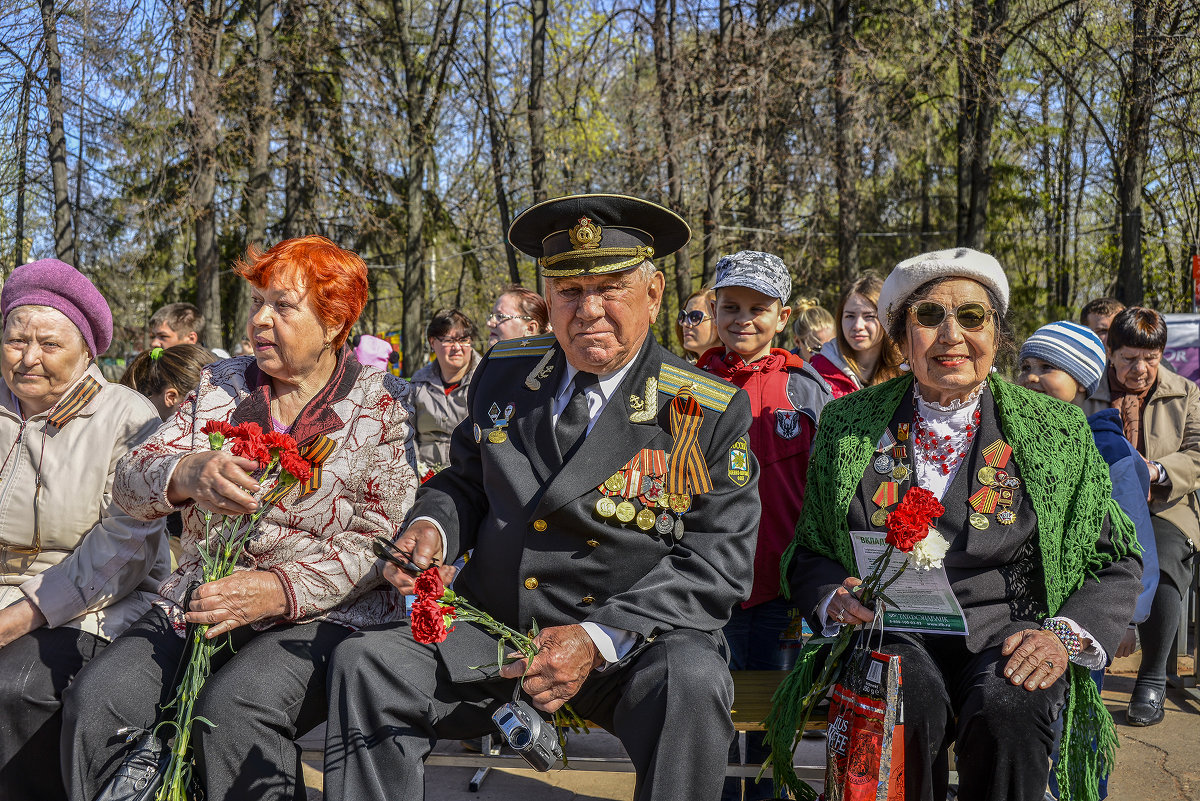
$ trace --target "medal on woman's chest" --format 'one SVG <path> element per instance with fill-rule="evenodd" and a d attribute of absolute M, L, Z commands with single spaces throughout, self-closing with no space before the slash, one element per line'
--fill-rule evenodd
<path fill-rule="evenodd" d="M 976 477 L 982 486 L 969 497 L 968 502 L 974 511 L 969 518 L 970 525 L 979 530 L 986 530 L 990 525 L 989 515 L 994 515 L 996 522 L 1002 525 L 1012 525 L 1016 520 L 1016 514 L 1011 508 L 1015 501 L 1015 495 L 1021 481 L 1006 471 L 1013 448 L 999 438 L 980 452 L 986 465 L 977 471 Z"/>

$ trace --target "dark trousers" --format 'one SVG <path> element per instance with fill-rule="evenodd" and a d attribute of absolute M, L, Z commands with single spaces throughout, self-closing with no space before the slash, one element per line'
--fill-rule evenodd
<path fill-rule="evenodd" d="M 954 742 L 960 783 L 957 797 L 974 801 L 1042 801 L 1047 786 L 1050 754 L 1055 742 L 1054 724 L 1065 701 L 1066 675 L 1048 689 L 1031 691 L 1012 685 L 1002 672 L 1008 660 L 997 646 L 972 655 L 965 646 L 965 638 L 945 635 L 890 634 L 880 650 L 900 655 L 903 693 L 906 797 L 912 801 L 945 800 L 948 788 L 948 746 Z"/>
<path fill-rule="evenodd" d="M 415 801 L 424 797 L 424 761 L 438 739 L 467 739 L 495 731 L 490 716 L 498 705 L 511 699 L 514 681 L 488 681 L 454 684 L 434 647 L 415 643 L 406 625 L 365 629 L 347 638 L 336 651 L 330 670 L 330 705 L 325 758 L 324 794 L 329 801 L 394 798 Z M 732 684 L 724 657 L 712 637 L 695 631 L 675 630 L 664 633 L 619 668 L 591 675 L 571 703 L 576 712 L 608 729 L 621 740 L 637 771 L 635 798 L 639 801 L 713 801 L 720 795 L 727 749 L 733 734 L 731 718 Z"/>
<path fill-rule="evenodd" d="M 747 608 L 735 607 L 723 631 L 729 646 L 731 670 L 791 670 L 803 644 L 801 637 L 801 619 L 798 611 L 788 599 L 778 598 Z M 745 780 L 745 791 L 743 796 L 743 778 L 732 777 L 725 779 L 721 797 L 722 801 L 759 801 L 773 797 L 773 782 L 767 777 L 757 783 L 752 779 Z M 765 734 L 761 732 L 748 732 L 746 738 L 746 759 L 748 763 L 762 764 L 771 750 L 764 745 Z M 738 763 L 739 741 L 735 738 L 729 750 L 729 763 Z"/>
<path fill-rule="evenodd" d="M 325 720 L 325 676 L 331 652 L 351 631 L 331 622 L 278 626 L 261 633 L 244 626 L 233 633 L 233 649 L 223 648 L 213 655 L 212 671 L 194 707 L 195 715 L 214 722 L 213 728 L 197 722 L 192 730 L 197 775 L 209 801 L 253 799 L 303 799 L 307 796 L 300 769 L 300 751 L 293 739 Z M 90 801 L 111 775 L 130 748 L 118 731 L 126 727 L 149 729 L 160 718 L 160 708 L 174 696 L 174 686 L 169 686 L 185 650 L 185 640 L 174 631 L 162 610 L 152 609 L 115 641 L 82 672 L 65 696 L 63 736 L 64 772 L 72 801 Z"/>
<path fill-rule="evenodd" d="M 1138 627 L 1142 656 L 1136 684 L 1161 691 L 1165 689 L 1167 664 L 1175 648 L 1177 634 L 1181 619 L 1181 604 L 1183 596 L 1191 581 L 1193 548 L 1185 535 L 1174 525 L 1160 517 L 1152 517 L 1160 567 L 1160 577 L 1149 615 Z"/>
<path fill-rule="evenodd" d="M 62 724 L 62 694 L 81 668 L 104 649 L 107 641 L 92 634 L 66 627 L 51 629 L 43 627 L 17 639 L 0 650 L 0 799 L 7 801 L 53 801 L 67 798 L 59 766 L 59 747 Z"/>

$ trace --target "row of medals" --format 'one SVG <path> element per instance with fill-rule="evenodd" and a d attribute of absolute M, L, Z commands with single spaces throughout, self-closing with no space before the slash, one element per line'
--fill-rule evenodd
<path fill-rule="evenodd" d="M 641 475 L 636 488 L 626 470 L 611 475 L 598 489 L 604 494 L 595 504 L 596 514 L 605 519 L 614 518 L 624 524 L 634 523 L 640 530 L 647 531 L 653 529 L 662 536 L 673 534 L 677 540 L 682 538 L 682 520 L 674 516 L 683 514 L 691 506 L 691 496 L 686 494 L 669 494 L 664 491 L 664 477 Z M 634 497 L 644 505 L 639 511 L 633 501 Z M 620 501 L 614 500 L 614 496 L 622 497 Z"/>
<path fill-rule="evenodd" d="M 1016 521 L 1015 513 L 1011 510 L 1012 492 L 1020 487 L 1020 481 L 999 467 L 991 465 L 986 465 L 977 472 L 977 478 L 984 487 L 993 489 L 1007 498 L 1007 502 L 997 501 L 997 505 L 1003 507 L 995 513 L 996 521 L 1003 525 L 1010 525 Z M 872 463 L 876 472 L 882 475 L 889 475 L 896 481 L 901 483 L 907 480 L 912 472 L 902 460 L 906 457 L 906 446 L 900 443 L 907 441 L 908 426 L 902 426 L 898 431 L 898 441 L 893 444 L 891 453 L 879 453 Z M 990 522 L 985 514 L 975 509 L 969 518 L 970 525 L 978 530 L 985 530 L 990 526 Z M 871 523 L 879 528 L 887 524 L 888 506 L 882 506 L 872 514 Z M 1007 456 L 1003 461 L 1007 464 Z"/>

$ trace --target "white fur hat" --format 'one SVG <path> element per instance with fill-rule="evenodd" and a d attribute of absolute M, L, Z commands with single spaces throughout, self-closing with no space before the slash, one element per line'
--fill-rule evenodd
<path fill-rule="evenodd" d="M 899 263 L 886 278 L 881 290 L 878 305 L 878 311 L 885 324 L 890 326 L 892 315 L 903 310 L 906 301 L 920 286 L 934 279 L 956 277 L 974 279 L 992 291 L 999 300 L 1001 316 L 1006 314 L 1010 297 L 1009 285 L 1005 273 L 998 262 L 993 256 L 967 248 L 955 248 L 922 254 Z"/>

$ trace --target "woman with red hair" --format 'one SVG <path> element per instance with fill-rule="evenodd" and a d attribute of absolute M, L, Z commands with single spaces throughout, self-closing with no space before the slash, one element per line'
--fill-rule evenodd
<path fill-rule="evenodd" d="M 295 737 L 325 720 L 324 672 L 332 649 L 353 630 L 404 618 L 399 597 L 384 581 L 370 546 L 375 534 L 391 539 L 415 495 L 410 385 L 377 368 L 361 366 L 345 342 L 367 299 L 366 267 L 358 256 L 317 235 L 282 242 L 261 254 L 252 249 L 235 270 L 251 284 L 252 312 L 246 331 L 254 352 L 205 367 L 200 384 L 156 434 L 118 463 L 112 493 L 117 503 L 137 520 L 149 520 L 182 510 L 184 528 L 179 568 L 161 585 L 155 606 L 82 671 L 65 706 L 64 736 L 73 742 L 64 770 L 72 799 L 92 799 L 117 768 L 128 746 L 117 730 L 153 726 L 160 706 L 174 697 L 173 677 L 185 651 L 184 630 L 187 623 L 206 625 L 208 638 L 230 634 L 233 648 L 219 650 L 194 712 L 214 724 L 193 727 L 196 773 L 208 799 L 305 797 Z M 201 554 L 209 552 L 205 514 L 248 514 L 259 507 L 259 486 L 251 476 L 258 464 L 211 447 L 201 428 L 209 421 L 258 424 L 264 430 L 291 434 L 303 453 L 325 455 L 311 481 L 294 487 L 263 516 L 232 576 L 203 584 Z"/>

